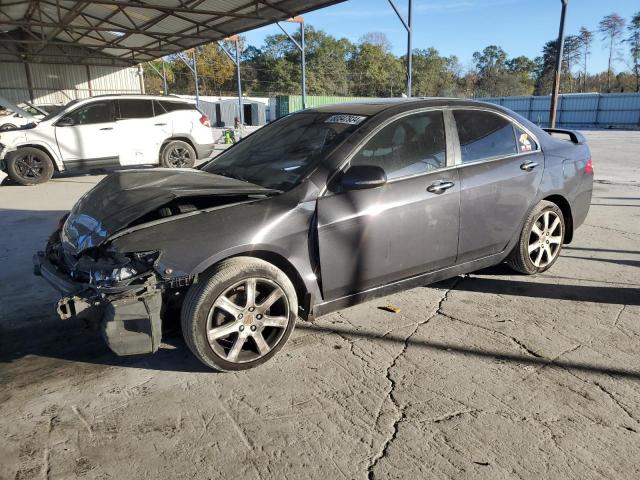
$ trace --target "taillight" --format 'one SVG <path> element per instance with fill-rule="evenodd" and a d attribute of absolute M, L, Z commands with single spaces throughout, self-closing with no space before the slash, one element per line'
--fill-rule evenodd
<path fill-rule="evenodd" d="M 584 172 L 587 174 L 593 174 L 594 172 L 593 168 L 592 159 L 590 158 L 586 164 Z"/>
<path fill-rule="evenodd" d="M 200 123 L 205 126 L 208 127 L 210 127 L 210 122 L 208 116 L 207 116 L 203 114 L 200 118 Z"/>

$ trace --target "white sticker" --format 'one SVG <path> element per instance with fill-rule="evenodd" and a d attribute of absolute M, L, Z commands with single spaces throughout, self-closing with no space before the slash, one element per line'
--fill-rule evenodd
<path fill-rule="evenodd" d="M 521 151 L 530 151 L 532 150 L 532 146 L 527 134 L 526 133 L 522 133 L 519 138 L 519 142 L 521 147 Z"/>
<path fill-rule="evenodd" d="M 363 116 L 343 114 L 337 114 L 329 117 L 324 123 L 339 123 L 343 124 L 356 125 L 362 122 L 367 117 Z"/>

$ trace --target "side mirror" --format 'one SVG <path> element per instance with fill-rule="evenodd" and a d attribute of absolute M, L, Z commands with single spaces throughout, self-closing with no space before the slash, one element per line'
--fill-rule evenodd
<path fill-rule="evenodd" d="M 57 121 L 56 126 L 59 127 L 73 126 L 75 124 L 74 120 L 70 117 L 62 117 L 61 119 Z"/>
<path fill-rule="evenodd" d="M 349 168 L 343 173 L 339 174 L 334 183 L 338 191 L 344 192 L 356 190 L 375 188 L 384 185 L 387 181 L 386 173 L 381 167 L 372 165 L 356 165 Z"/>

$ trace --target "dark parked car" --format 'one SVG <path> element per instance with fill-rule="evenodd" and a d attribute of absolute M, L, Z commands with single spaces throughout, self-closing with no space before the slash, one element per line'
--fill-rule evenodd
<path fill-rule="evenodd" d="M 153 169 L 113 173 L 81 198 L 53 234 L 45 251 L 35 255 L 35 270 L 64 294 L 57 307 L 62 318 L 77 317 L 98 323 L 110 348 L 120 355 L 155 352 L 160 342 L 163 320 L 181 315 L 183 335 L 192 352 L 206 365 L 219 370 L 245 370 L 267 361 L 285 344 L 298 317 L 308 319 L 398 290 L 436 281 L 507 261 L 516 271 L 534 275 L 549 269 L 587 215 L 592 191 L 593 175 L 589 149 L 579 132 L 555 131 L 567 138 L 556 138 L 515 113 L 493 105 L 464 100 L 414 99 L 399 101 L 345 104 L 312 109 L 287 116 L 252 134 L 198 170 Z"/>

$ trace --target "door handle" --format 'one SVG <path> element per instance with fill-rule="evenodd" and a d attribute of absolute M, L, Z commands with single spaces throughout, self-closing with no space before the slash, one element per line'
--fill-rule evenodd
<path fill-rule="evenodd" d="M 520 165 L 520 169 L 524 170 L 525 171 L 530 171 L 534 169 L 534 168 L 538 166 L 538 163 L 532 161 L 528 161 Z"/>
<path fill-rule="evenodd" d="M 455 185 L 453 182 L 443 181 L 438 181 L 431 184 L 428 188 L 427 186 L 427 191 L 433 193 L 440 194 L 447 190 L 447 189 L 451 188 Z"/>
<path fill-rule="evenodd" d="M 153 124 L 156 126 L 166 126 L 166 123 L 155 123 L 157 124 Z"/>
<path fill-rule="evenodd" d="M 112 130 L 114 129 L 111 127 L 103 127 L 105 128 L 100 128 L 101 131 Z"/>

